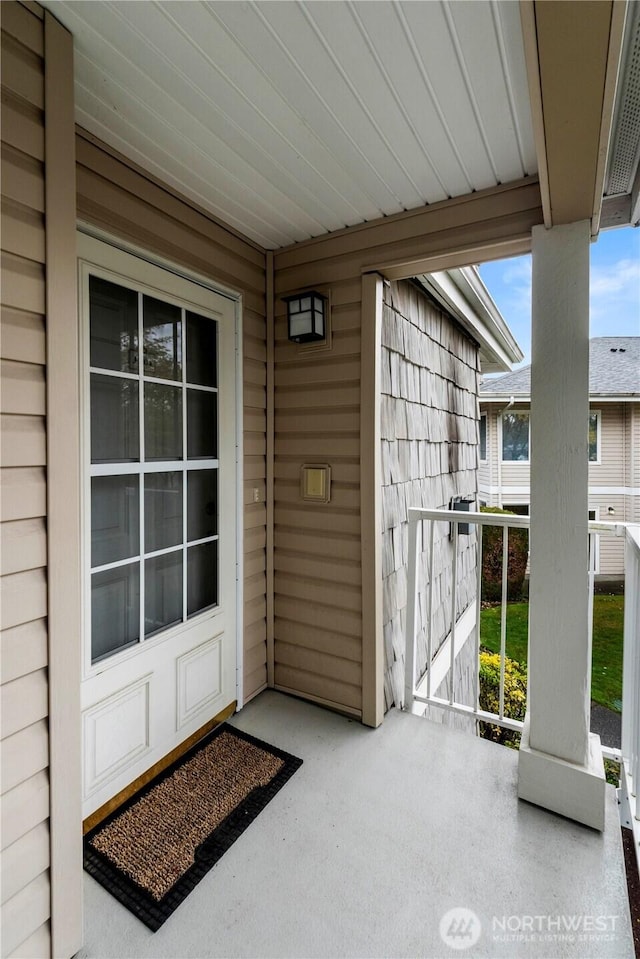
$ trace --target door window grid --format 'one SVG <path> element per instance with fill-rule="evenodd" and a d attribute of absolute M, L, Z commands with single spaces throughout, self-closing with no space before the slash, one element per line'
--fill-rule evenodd
<path fill-rule="evenodd" d="M 92 664 L 112 656 L 192 617 L 218 603 L 217 555 L 215 561 L 215 601 L 190 612 L 188 586 L 189 550 L 219 541 L 218 533 L 188 540 L 188 474 L 204 470 L 215 473 L 217 486 L 219 461 L 217 457 L 188 458 L 188 390 L 218 395 L 218 387 L 189 382 L 187 375 L 187 348 L 188 313 L 193 321 L 194 315 L 184 307 L 179 307 L 182 344 L 180 361 L 181 377 L 174 380 L 153 376 L 145 372 L 144 351 L 145 340 L 144 319 L 144 302 L 146 294 L 137 291 L 137 323 L 138 349 L 136 362 L 138 373 L 89 365 L 90 375 L 108 376 L 120 380 L 131 380 L 138 384 L 138 429 L 139 461 L 104 463 L 90 463 L 90 477 L 111 476 L 138 476 L 138 553 L 119 560 L 94 566 L 91 560 L 91 577 L 127 566 L 138 569 L 139 585 L 139 636 L 94 657 L 92 648 Z M 150 551 L 145 548 L 145 477 L 159 472 L 180 474 L 182 478 L 182 543 Z M 179 392 L 181 400 L 182 447 L 181 459 L 145 460 L 145 384 L 166 386 Z M 147 562 L 172 554 L 180 554 L 182 569 L 182 614 L 180 619 L 147 631 L 145 586 Z M 217 321 L 202 316 L 207 322 L 214 324 L 214 331 L 208 335 L 213 340 L 217 367 Z M 215 436 L 218 443 L 217 406 L 216 408 Z M 213 382 L 218 383 L 217 368 Z M 138 361 L 142 350 L 143 362 Z"/>

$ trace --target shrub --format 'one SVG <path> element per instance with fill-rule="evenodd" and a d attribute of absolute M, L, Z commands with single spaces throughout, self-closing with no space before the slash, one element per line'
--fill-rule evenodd
<path fill-rule="evenodd" d="M 525 716 L 527 682 L 526 667 L 506 657 L 505 659 L 504 716 L 523 721 Z M 480 693 L 479 703 L 481 710 L 499 714 L 500 655 L 483 649 L 480 653 L 479 678 Z M 479 722 L 479 732 L 482 737 L 518 749 L 521 734 L 515 731 L 488 723 Z"/>
<path fill-rule="evenodd" d="M 503 528 L 499 526 L 484 526 L 483 531 L 482 556 L 482 599 L 488 601 L 500 601 L 502 593 Z M 528 555 L 528 529 L 510 529 L 509 534 L 507 578 L 507 597 L 509 601 L 516 601 L 522 598 Z M 511 511 L 493 507 L 481 507 L 481 512 L 505 515 L 515 515 Z"/>
<path fill-rule="evenodd" d="M 617 788 L 620 786 L 620 764 L 612 760 L 606 759 L 605 758 L 604 763 L 606 782 Z"/>

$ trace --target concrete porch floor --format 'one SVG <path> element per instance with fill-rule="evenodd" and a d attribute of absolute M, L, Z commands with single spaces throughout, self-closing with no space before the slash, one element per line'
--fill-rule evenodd
<path fill-rule="evenodd" d="M 85 875 L 85 944 L 78 957 L 416 957 L 561 957 L 633 959 L 633 950 L 615 791 L 608 788 L 607 828 L 603 835 L 516 800 L 517 754 L 511 750 L 393 709 L 377 731 L 317 707 L 274 692 L 265 692 L 234 717 L 233 724 L 304 759 L 301 768 L 158 932 L 153 934 L 93 880 Z M 445 943 L 439 933 L 440 919 L 452 907 L 467 907 L 479 917 L 483 929 L 476 944 L 459 952 Z M 507 918 L 511 933 L 493 929 L 493 917 Z M 563 918 L 580 923 L 580 933 L 563 931 Z M 605 930 L 593 928 L 598 917 Z"/>

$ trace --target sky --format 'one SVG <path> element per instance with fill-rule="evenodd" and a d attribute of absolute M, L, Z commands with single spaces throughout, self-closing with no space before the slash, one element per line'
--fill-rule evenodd
<path fill-rule="evenodd" d="M 640 228 L 627 227 L 603 231 L 596 242 L 591 244 L 590 307 L 590 336 L 640 336 Z M 522 366 L 531 363 L 531 255 L 480 265 L 480 275 L 525 355 Z"/>

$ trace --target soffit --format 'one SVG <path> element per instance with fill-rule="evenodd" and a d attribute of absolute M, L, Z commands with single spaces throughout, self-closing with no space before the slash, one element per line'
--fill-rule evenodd
<path fill-rule="evenodd" d="M 77 123 L 263 247 L 274 248 L 537 173 L 518 4 L 476 0 L 419 3 L 363 2 L 174 2 L 79 0 L 45 0 L 45 6 L 74 34 Z"/>

